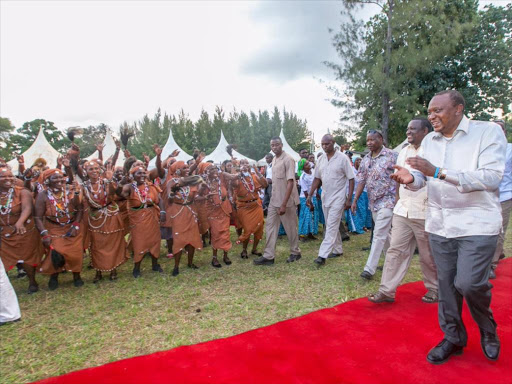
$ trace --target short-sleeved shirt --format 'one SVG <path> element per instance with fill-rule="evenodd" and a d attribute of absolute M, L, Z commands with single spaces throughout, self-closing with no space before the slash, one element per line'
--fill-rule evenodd
<path fill-rule="evenodd" d="M 312 172 L 309 174 L 305 172 L 304 171 L 300 177 L 299 182 L 300 188 L 301 186 L 300 198 L 304 198 L 306 197 L 304 193 L 304 192 L 309 193 L 313 182 L 315 177 Z"/>
<path fill-rule="evenodd" d="M 329 207 L 338 204 L 343 204 L 345 201 L 347 193 L 347 181 L 354 178 L 354 174 L 352 165 L 347 155 L 343 154 L 339 150 L 335 150 L 334 154 L 329 160 L 327 154 L 320 157 L 315 170 L 315 178 L 322 180 L 322 201 L 324 206 Z"/>
<path fill-rule="evenodd" d="M 358 183 L 365 181 L 369 200 L 370 210 L 375 211 L 384 208 L 394 209 L 395 204 L 396 182 L 389 177 L 395 172 L 393 166 L 396 165 L 398 154 L 387 148 L 383 147 L 379 154 L 374 158 L 370 153 L 363 158 L 357 176 Z"/>
<path fill-rule="evenodd" d="M 287 207 L 297 206 L 300 202 L 295 180 L 295 162 L 293 158 L 285 152 L 283 151 L 279 157 L 275 156 L 272 162 L 272 194 L 270 202 L 270 206 L 279 208 L 283 203 L 286 193 L 287 183 L 289 179 L 294 181 L 291 195 L 287 203 Z"/>

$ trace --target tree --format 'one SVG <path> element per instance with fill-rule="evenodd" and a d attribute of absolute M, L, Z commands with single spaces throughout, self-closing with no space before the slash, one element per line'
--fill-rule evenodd
<path fill-rule="evenodd" d="M 6 159 L 12 157 L 11 147 L 9 138 L 11 133 L 15 128 L 13 124 L 11 123 L 10 119 L 6 118 L 0 117 L 0 157 Z"/>
<path fill-rule="evenodd" d="M 340 63 L 325 63 L 335 71 L 337 79 L 343 82 L 342 86 L 336 89 L 333 104 L 343 109 L 341 120 L 345 122 L 358 121 L 362 130 L 359 134 L 359 140 L 363 140 L 367 129 L 381 129 L 389 144 L 396 144 L 402 140 L 408 120 L 416 115 L 425 113 L 426 101 L 430 99 L 433 93 L 420 85 L 420 80 L 447 57 L 456 55 L 464 38 L 473 31 L 478 23 L 477 0 L 407 0 L 367 1 L 381 5 L 381 11 L 366 24 L 355 18 L 352 12 L 360 1 L 345 0 L 346 7 L 344 14 L 350 21 L 341 25 L 340 31 L 333 36 L 333 42 L 340 58 Z M 442 89 L 435 79 L 429 78 L 438 91 Z M 364 142 L 358 141 L 361 147 Z"/>
<path fill-rule="evenodd" d="M 53 148 L 60 151 L 69 146 L 69 140 L 66 139 L 62 131 L 55 127 L 53 122 L 42 119 L 37 119 L 32 121 L 24 123 L 22 127 L 17 129 L 15 134 L 11 135 L 10 143 L 12 151 L 17 153 L 21 153 L 27 150 L 35 140 L 42 126 L 46 138 Z"/>
<path fill-rule="evenodd" d="M 75 138 L 74 142 L 80 147 L 80 156 L 84 158 L 89 156 L 95 152 L 97 144 L 103 143 L 106 135 L 107 130 L 109 127 L 103 123 L 96 126 L 89 126 L 83 129 L 83 133 Z"/>
<path fill-rule="evenodd" d="M 135 136 L 132 143 L 129 145 L 129 149 L 132 154 L 138 158 L 142 158 L 143 153 L 147 153 L 151 158 L 153 154 L 153 145 L 156 144 L 163 146 L 168 139 L 169 133 L 170 125 L 164 127 L 161 120 L 162 117 L 160 107 L 152 119 L 147 114 L 138 122 L 133 125 L 135 132 Z"/>

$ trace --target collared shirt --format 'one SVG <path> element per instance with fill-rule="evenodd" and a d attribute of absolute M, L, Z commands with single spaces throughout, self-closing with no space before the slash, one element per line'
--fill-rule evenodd
<path fill-rule="evenodd" d="M 322 202 L 324 206 L 329 207 L 336 204 L 344 204 L 347 193 L 347 181 L 354 178 L 354 175 L 350 161 L 347 156 L 336 149 L 330 160 L 326 153 L 319 159 L 315 173 L 315 178 L 322 180 Z"/>
<path fill-rule="evenodd" d="M 264 176 L 268 179 L 272 179 L 272 163 L 270 164 L 268 164 L 266 170 L 266 176 Z"/>
<path fill-rule="evenodd" d="M 502 181 L 499 186 L 500 198 L 500 202 L 503 202 L 512 199 L 512 144 L 507 142 L 506 156 L 505 169 Z"/>
<path fill-rule="evenodd" d="M 451 138 L 445 138 L 441 133 L 433 132 L 426 136 L 422 142 L 424 157 L 435 166 L 447 169 L 447 175 L 445 180 L 425 176 L 417 171 L 413 171 L 414 181 L 406 187 L 415 191 L 427 184 L 428 192 L 428 202 L 426 220 L 426 231 L 447 238 L 482 235 L 495 235 L 501 233 L 502 223 L 501 208 L 499 200 L 499 187 L 505 167 L 506 140 L 500 127 L 495 123 L 469 120 L 465 115 Z"/>
<path fill-rule="evenodd" d="M 418 219 L 425 220 L 427 203 L 427 190 L 426 186 L 417 191 L 412 191 L 403 185 L 401 185 L 399 189 L 399 195 L 400 197 L 394 209 L 394 214 L 411 219 Z M 417 150 L 413 145 L 408 145 L 401 150 L 398 156 L 397 165 L 405 168 L 412 172 L 414 170 L 404 161 L 408 158 L 418 156 L 423 157 L 423 151 L 422 146 L 419 146 Z"/>
<path fill-rule="evenodd" d="M 358 183 L 365 182 L 369 200 L 370 209 L 374 211 L 384 208 L 388 208 L 393 209 L 395 205 L 396 182 L 389 177 L 394 171 L 393 167 L 396 163 L 398 154 L 390 149 L 383 147 L 379 155 L 373 158 L 370 153 L 364 157 L 361 162 L 357 176 Z"/>
<path fill-rule="evenodd" d="M 280 208 L 285 198 L 288 180 L 293 180 L 293 189 L 287 203 L 287 207 L 291 207 L 300 204 L 299 197 L 295 181 L 295 162 L 292 157 L 283 151 L 279 157 L 275 156 L 272 162 L 272 194 L 270 202 L 270 206 Z"/>

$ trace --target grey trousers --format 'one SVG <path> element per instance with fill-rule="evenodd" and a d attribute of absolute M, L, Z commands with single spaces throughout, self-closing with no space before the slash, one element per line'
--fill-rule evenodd
<path fill-rule="evenodd" d="M 290 254 L 299 255 L 301 252 L 298 245 L 298 220 L 297 211 L 295 206 L 287 207 L 284 215 L 279 215 L 279 208 L 269 205 L 268 209 L 265 229 L 266 233 L 266 242 L 263 257 L 267 259 L 275 259 L 275 254 L 276 246 L 280 224 L 282 223 L 290 244 Z"/>
<path fill-rule="evenodd" d="M 492 286 L 489 282 L 489 276 L 491 264 L 497 243 L 498 235 L 490 236 L 471 236 L 455 238 L 446 238 L 430 233 L 430 245 L 436 264 L 439 283 L 439 292 L 438 317 L 440 326 L 445 335 L 446 339 L 456 345 L 463 346 L 467 345 L 467 333 L 462 320 L 462 303 L 465 298 L 473 318 L 480 328 L 492 333 L 496 333 L 496 325 L 490 307 Z"/>

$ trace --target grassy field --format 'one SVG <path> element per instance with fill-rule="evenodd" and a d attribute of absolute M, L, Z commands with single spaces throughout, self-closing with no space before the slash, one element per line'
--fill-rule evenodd
<path fill-rule="evenodd" d="M 72 286 L 72 275 L 68 273 L 60 276 L 60 286 L 57 291 L 49 292 L 47 286 L 48 277 L 37 275 L 41 291 L 32 295 L 26 294 L 27 279 L 15 279 L 15 270 L 10 271 L 11 280 L 17 293 L 22 312 L 22 321 L 0 328 L 0 379 L 2 383 L 16 383 L 33 381 L 134 356 L 234 335 L 366 295 L 378 289 L 381 272 L 377 272 L 373 281 L 368 282 L 359 277 L 369 252 L 360 250 L 369 244 L 369 234 L 351 236 L 351 241 L 344 243 L 344 257 L 329 260 L 320 270 L 313 264 L 321 240 L 301 244 L 303 258 L 296 263 L 286 264 L 288 253 L 286 237 L 278 241 L 278 255 L 274 266 L 255 267 L 251 260 L 242 260 L 239 256 L 242 247 L 235 244 L 230 254 L 233 264 L 216 270 L 211 265 L 211 247 L 197 253 L 195 262 L 201 269 L 189 270 L 183 260 L 180 276 L 173 278 L 170 274 L 174 262 L 165 258 L 160 259 L 165 274 L 152 273 L 150 260 L 143 260 L 142 278 L 135 280 L 131 275 L 132 263 L 128 262 L 120 268 L 117 282 L 106 280 L 93 285 L 94 271 L 86 270 L 83 274 L 85 285 L 79 289 Z M 417 281 L 421 276 L 416 255 L 404 282 Z M 510 253 L 512 242 L 508 236 L 505 250 Z"/>

